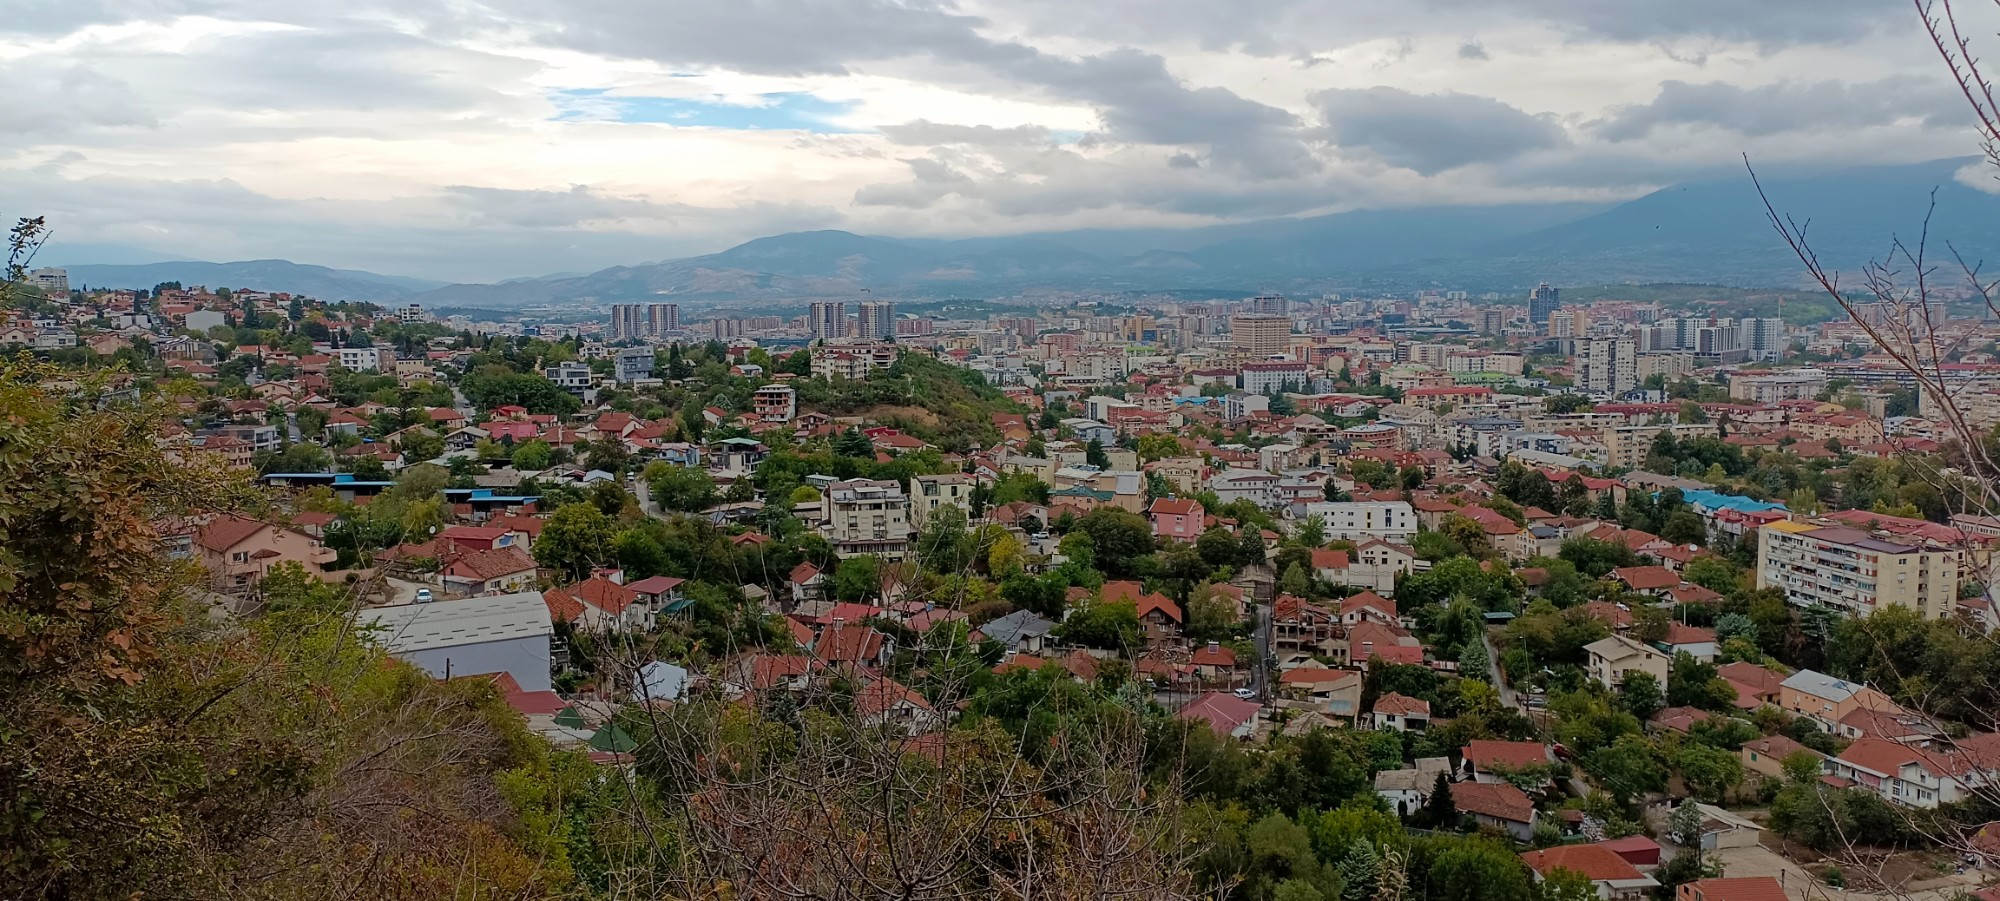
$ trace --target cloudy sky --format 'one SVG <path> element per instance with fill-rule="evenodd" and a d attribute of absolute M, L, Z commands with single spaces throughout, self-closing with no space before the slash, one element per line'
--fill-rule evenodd
<path fill-rule="evenodd" d="M 1368 207 L 1627 197 L 1679 180 L 1728 173 L 1748 151 L 1762 164 L 1826 167 L 1976 153 L 1963 110 L 1905 0 L 963 0 L 351 0 L 14 0 L 0 22 L 1 214 L 47 214 L 62 244 L 112 245 L 218 260 L 271 257 L 444 279 L 484 281 L 705 253 L 760 234 L 819 228 L 944 237 L 1102 226 L 1177 226 Z"/>

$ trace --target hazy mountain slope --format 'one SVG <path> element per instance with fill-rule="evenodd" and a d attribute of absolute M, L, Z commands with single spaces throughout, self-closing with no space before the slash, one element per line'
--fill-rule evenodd
<path fill-rule="evenodd" d="M 379 302 L 394 301 L 441 286 L 441 282 L 295 263 L 284 260 L 261 260 L 225 263 L 183 261 L 133 265 L 83 265 L 66 267 L 73 286 L 149 289 L 162 282 L 178 281 L 184 284 L 298 293 L 329 301 L 348 300 Z"/>

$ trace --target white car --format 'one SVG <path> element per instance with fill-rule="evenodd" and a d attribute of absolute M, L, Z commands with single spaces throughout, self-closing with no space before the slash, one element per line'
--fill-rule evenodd
<path fill-rule="evenodd" d="M 416 591 L 415 595 L 414 602 L 419 604 L 432 602 L 434 598 L 433 594 L 429 588 L 421 588 Z"/>
<path fill-rule="evenodd" d="M 1248 700 L 1253 700 L 1257 697 L 1256 692 L 1252 689 L 1246 687 L 1244 688 L 1238 688 L 1233 690 L 1233 694 L 1238 698 Z"/>

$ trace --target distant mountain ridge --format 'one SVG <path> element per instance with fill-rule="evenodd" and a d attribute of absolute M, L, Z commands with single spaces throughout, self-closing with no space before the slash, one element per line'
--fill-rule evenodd
<path fill-rule="evenodd" d="M 865 288 L 879 296 L 994 295 L 1038 288 L 1115 291 L 1404 290 L 1426 286 L 1505 291 L 1536 283 L 1696 282 L 1751 287 L 1799 285 L 1800 264 L 1773 232 L 1747 176 L 1679 184 L 1628 202 L 1523 204 L 1360 210 L 1310 218 L 1265 220 L 1192 229 L 1098 229 L 952 240 L 871 236 L 831 230 L 760 237 L 713 254 L 489 284 L 448 284 L 270 260 L 220 264 L 192 262 L 70 267 L 72 283 L 143 288 L 164 281 L 284 290 L 330 299 L 419 302 L 427 306 L 508 309 L 583 301 L 712 303 L 852 298 Z M 1944 259 L 1946 241 L 1971 260 L 2000 259 L 2000 197 L 1956 180 L 1971 158 L 1764 179 L 1767 191 L 1780 211 L 1812 224 L 1809 235 L 1823 262 L 1849 272 L 1887 252 L 1892 235 L 1914 239 L 1934 188 L 1937 202 L 1930 224 L 1933 259 Z"/>
<path fill-rule="evenodd" d="M 180 261 L 127 265 L 64 265 L 58 262 L 47 263 L 67 269 L 72 286 L 147 289 L 164 282 L 177 281 L 185 284 L 297 293 L 327 300 L 348 300 L 386 303 L 445 286 L 444 282 L 303 264 L 282 260 L 256 260 L 224 263 Z"/>

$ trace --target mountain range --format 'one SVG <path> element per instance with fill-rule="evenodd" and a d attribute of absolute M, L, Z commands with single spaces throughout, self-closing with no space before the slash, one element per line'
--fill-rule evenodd
<path fill-rule="evenodd" d="M 429 307 L 515 308 L 578 301 L 773 301 L 852 296 L 865 288 L 879 296 L 991 295 L 1040 288 L 1115 290 L 1321 291 L 1449 286 L 1473 290 L 1512 290 L 1544 279 L 1559 284 L 1674 281 L 1762 287 L 1798 285 L 1800 264 L 1774 232 L 1748 176 L 1676 185 L 1624 203 L 1554 203 L 1369 210 L 1188 229 L 1104 229 L 956 240 L 904 239 L 825 230 L 762 237 L 709 255 L 501 283 L 455 285 L 269 260 L 244 263 L 177 263 L 71 267 L 71 283 L 138 288 L 166 281 L 295 291 L 325 298 L 417 302 Z M 1822 262 L 1849 271 L 1886 254 L 1893 236 L 1914 240 L 1928 215 L 1932 259 L 1948 259 L 1945 242 L 1972 260 L 2000 255 L 2000 197 L 1957 179 L 1969 158 L 1765 179 L 1765 189 L 1780 211 L 1804 223 Z"/>

